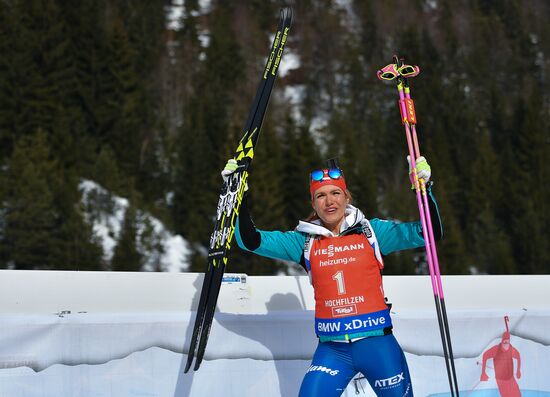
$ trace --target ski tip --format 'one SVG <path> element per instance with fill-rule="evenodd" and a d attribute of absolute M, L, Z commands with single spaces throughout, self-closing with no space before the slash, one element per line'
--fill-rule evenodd
<path fill-rule="evenodd" d="M 292 20 L 293 16 L 293 10 L 291 6 L 286 6 L 280 9 L 280 17 L 283 19 L 288 19 Z"/>
<path fill-rule="evenodd" d="M 189 370 L 191 366 L 193 359 L 192 357 L 189 357 L 186 364 L 184 371 L 184 373 L 188 373 Z"/>
<path fill-rule="evenodd" d="M 194 370 L 195 371 L 197 371 L 199 368 L 201 364 L 202 360 L 203 359 L 199 360 L 198 357 L 195 363 Z"/>

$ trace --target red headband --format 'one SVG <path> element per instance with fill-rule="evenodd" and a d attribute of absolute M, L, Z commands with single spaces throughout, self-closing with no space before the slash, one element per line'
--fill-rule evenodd
<path fill-rule="evenodd" d="M 311 198 L 313 198 L 315 191 L 323 186 L 332 185 L 336 186 L 340 188 L 345 192 L 347 188 L 345 180 L 343 174 L 335 180 L 329 176 L 329 169 L 323 169 L 323 176 L 322 180 L 310 180 L 310 190 Z"/>

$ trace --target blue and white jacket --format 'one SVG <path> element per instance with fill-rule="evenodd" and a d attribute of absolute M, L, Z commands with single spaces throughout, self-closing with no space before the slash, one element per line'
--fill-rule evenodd
<path fill-rule="evenodd" d="M 240 248 L 268 258 L 291 261 L 301 265 L 308 271 L 304 257 L 304 245 L 309 236 L 335 236 L 332 232 L 325 228 L 318 222 L 312 222 L 300 221 L 294 231 L 264 231 L 256 228 L 249 214 L 245 195 L 235 230 L 235 237 Z M 425 246 L 422 234 L 422 227 L 420 222 L 402 222 L 372 218 L 369 222 L 377 238 L 380 253 L 384 256 L 397 251 Z M 362 212 L 352 205 L 348 205 L 346 211 L 346 217 L 341 227 L 340 235 L 360 231 L 361 223 L 365 218 Z M 435 240 L 440 239 L 443 233 L 437 204 L 430 188 L 429 193 L 430 210 Z"/>

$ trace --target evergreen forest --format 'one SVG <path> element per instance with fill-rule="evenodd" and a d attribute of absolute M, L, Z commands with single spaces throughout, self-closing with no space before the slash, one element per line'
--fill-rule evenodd
<path fill-rule="evenodd" d="M 287 3 L 277 0 L 78 0 L 0 0 L 0 268 L 16 269 L 101 270 L 141 271 L 145 260 L 142 245 L 159 245 L 155 233 L 138 233 L 143 211 L 153 215 L 190 243 L 189 271 L 204 272 L 206 253 L 221 184 L 220 172 L 239 141 L 276 27 L 280 7 Z M 411 80 L 411 92 L 416 104 L 420 145 L 432 168 L 432 179 L 444 226 L 444 239 L 437 245 L 442 274 L 538 274 L 550 272 L 550 110 L 550 2 L 542 0 L 295 0 L 293 25 L 263 126 L 249 180 L 249 205 L 258 229 L 290 230 L 311 211 L 307 173 L 337 156 L 356 204 L 369 217 L 411 222 L 419 218 L 416 200 L 408 179 L 407 145 L 398 110 L 395 85 L 377 80 L 375 71 L 391 62 L 394 53 L 421 67 L 421 75 Z M 129 201 L 111 258 L 106 260 L 103 246 L 92 228 L 92 219 L 110 211 L 113 194 Z M 289 265 L 247 254 L 233 247 L 227 271 L 259 275 L 288 273 Z M 393 254 L 386 258 L 385 274 L 427 274 L 423 249 Z M 83 204 L 79 187 L 82 180 L 94 181 L 108 191 Z"/>

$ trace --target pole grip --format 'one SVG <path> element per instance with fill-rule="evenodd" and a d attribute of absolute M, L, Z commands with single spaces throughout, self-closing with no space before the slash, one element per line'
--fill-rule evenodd
<path fill-rule="evenodd" d="M 414 101 L 410 98 L 403 98 L 398 101 L 402 122 L 403 124 L 408 123 L 409 125 L 413 125 L 417 124 L 416 112 L 415 111 Z"/>

